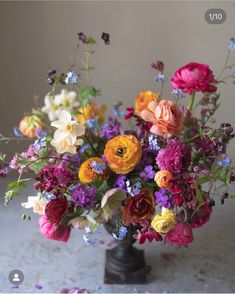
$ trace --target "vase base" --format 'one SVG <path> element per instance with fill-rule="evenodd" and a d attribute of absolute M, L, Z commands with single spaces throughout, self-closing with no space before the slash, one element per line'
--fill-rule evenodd
<path fill-rule="evenodd" d="M 124 264 L 114 258 L 112 254 L 112 250 L 106 250 L 105 270 L 104 277 L 104 283 L 107 284 L 145 284 L 147 281 L 147 274 L 150 272 L 151 268 L 145 264 L 144 257 L 144 250 L 137 250 L 135 247 L 135 260 L 131 263 Z"/>

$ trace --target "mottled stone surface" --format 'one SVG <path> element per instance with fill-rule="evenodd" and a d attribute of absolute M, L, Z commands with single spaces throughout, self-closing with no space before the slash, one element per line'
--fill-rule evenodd
<path fill-rule="evenodd" d="M 195 242 L 187 249 L 166 248 L 163 244 L 145 245 L 146 262 L 153 268 L 148 284 L 127 286 L 123 285 L 103 285 L 103 275 L 105 251 L 111 239 L 105 231 L 96 236 L 101 242 L 94 246 L 89 246 L 84 243 L 82 235 L 79 231 L 73 231 L 70 242 L 66 244 L 48 240 L 40 235 L 37 222 L 38 216 L 31 213 L 32 221 L 21 221 L 21 215 L 24 211 L 19 204 L 29 195 L 34 195 L 32 188 L 26 189 L 22 195 L 5 209 L 3 198 L 6 181 L 1 181 L 0 230 L 1 241 L 0 246 L 0 292 L 27 293 L 31 292 L 42 293 L 49 292 L 58 293 L 61 288 L 81 287 L 86 288 L 91 292 L 103 293 L 128 292 L 134 293 L 139 292 L 225 292 L 235 292 L 235 252 L 234 248 L 235 238 L 235 201 L 227 201 L 223 207 L 218 203 L 210 222 L 201 229 L 194 230 Z M 13 289 L 8 280 L 8 273 L 14 269 L 21 269 L 25 276 L 24 283 L 17 289 Z M 44 287 L 40 290 L 35 288 L 35 283 Z"/>

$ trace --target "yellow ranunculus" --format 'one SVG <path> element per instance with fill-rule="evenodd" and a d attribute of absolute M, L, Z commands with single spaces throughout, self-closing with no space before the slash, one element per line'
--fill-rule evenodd
<path fill-rule="evenodd" d="M 176 223 L 176 216 L 174 211 L 163 207 L 162 210 L 161 215 L 156 215 L 151 223 L 152 226 L 156 232 L 161 233 L 166 233 L 172 229 Z"/>
<path fill-rule="evenodd" d="M 107 108 L 105 105 L 98 105 L 93 101 L 84 108 L 79 108 L 79 112 L 80 112 L 75 118 L 77 121 L 83 124 L 85 124 L 87 120 L 97 118 L 97 119 L 99 123 L 103 123 L 105 118 L 105 112 Z"/>
<path fill-rule="evenodd" d="M 80 167 L 78 175 L 80 181 L 84 184 L 90 183 L 91 182 L 95 179 L 98 178 L 102 180 L 105 180 L 103 179 L 107 178 L 107 171 L 105 162 L 100 158 L 98 157 L 92 157 L 84 161 Z M 97 164 L 97 169 L 96 167 Z"/>
<path fill-rule="evenodd" d="M 135 103 L 135 110 L 136 114 L 140 116 L 141 112 L 142 111 L 147 109 L 148 108 L 148 104 L 152 101 L 159 101 L 159 98 L 157 94 L 151 91 L 146 91 L 144 92 L 140 92 L 136 98 Z"/>
<path fill-rule="evenodd" d="M 142 155 L 142 148 L 140 143 L 136 137 L 132 135 L 119 135 L 108 141 L 105 147 L 104 154 L 107 161 L 110 167 L 115 173 L 120 174 L 126 174 L 133 170 L 140 160 Z"/>

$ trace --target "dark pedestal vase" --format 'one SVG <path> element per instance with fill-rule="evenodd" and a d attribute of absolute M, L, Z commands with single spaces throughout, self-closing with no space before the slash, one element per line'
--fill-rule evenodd
<path fill-rule="evenodd" d="M 133 245 L 136 240 L 132 237 L 137 231 L 136 227 L 130 226 L 126 235 L 123 240 L 117 240 L 117 245 L 112 249 L 106 250 L 104 281 L 105 284 L 143 284 L 147 282 L 147 273 L 150 272 L 150 267 L 146 265 L 144 257 L 144 251 L 136 248 Z M 116 219 L 111 219 L 108 223 L 104 224 L 105 229 L 111 234 L 115 232 L 116 229 L 115 224 Z"/>

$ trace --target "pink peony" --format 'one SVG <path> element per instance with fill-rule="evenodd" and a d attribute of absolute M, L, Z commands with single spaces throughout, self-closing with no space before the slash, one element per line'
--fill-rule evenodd
<path fill-rule="evenodd" d="M 169 231 L 166 235 L 166 238 L 172 243 L 176 245 L 182 245 L 186 247 L 193 241 L 193 236 L 192 229 L 190 225 L 185 223 L 180 222 L 176 224 L 173 229 Z"/>
<path fill-rule="evenodd" d="M 171 80 L 171 82 L 173 89 L 182 89 L 184 93 L 192 94 L 192 92 L 208 92 L 212 93 L 216 91 L 217 87 L 213 84 L 217 82 L 215 81 L 213 73 L 207 64 L 201 64 L 193 62 L 186 65 L 182 67 L 175 72 L 175 74 Z"/>
<path fill-rule="evenodd" d="M 191 149 L 187 145 L 183 143 L 178 139 L 173 139 L 168 141 L 166 148 L 160 150 L 156 158 L 156 159 L 157 164 L 161 170 L 167 170 L 173 174 L 180 174 L 187 171 L 188 168 L 191 162 Z"/>
<path fill-rule="evenodd" d="M 45 216 L 41 216 L 39 220 L 40 231 L 42 235 L 44 235 L 46 238 L 54 240 L 66 242 L 69 240 L 71 228 L 67 226 L 61 226 L 57 227 L 49 222 L 47 217 Z"/>

